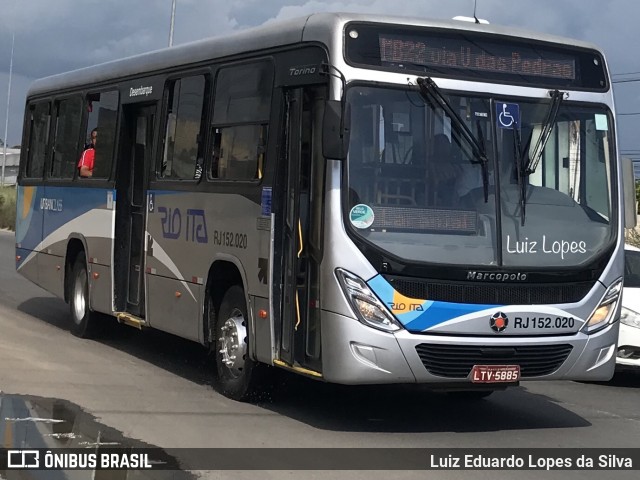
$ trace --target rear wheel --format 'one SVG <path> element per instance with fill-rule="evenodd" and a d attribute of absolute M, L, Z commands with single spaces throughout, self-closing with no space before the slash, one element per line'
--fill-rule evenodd
<path fill-rule="evenodd" d="M 243 401 L 256 398 L 264 384 L 266 365 L 260 365 L 249 357 L 248 340 L 248 320 L 247 309 L 244 291 L 240 286 L 235 285 L 226 290 L 214 322 L 215 327 L 212 345 L 215 356 L 217 382 L 220 392 L 232 399 Z"/>
<path fill-rule="evenodd" d="M 75 335 L 82 338 L 89 338 L 95 334 L 97 330 L 97 314 L 91 311 L 89 306 L 88 277 L 85 254 L 81 251 L 76 258 L 72 270 L 72 276 L 70 286 L 69 302 L 72 321 L 71 328 L 71 332 Z"/>

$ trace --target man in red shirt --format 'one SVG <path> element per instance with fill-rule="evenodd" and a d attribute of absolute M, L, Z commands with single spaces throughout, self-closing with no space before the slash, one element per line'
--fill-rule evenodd
<path fill-rule="evenodd" d="M 78 164 L 79 174 L 80 177 L 92 177 L 92 174 L 94 166 L 95 152 L 95 148 L 97 137 L 97 127 L 91 131 L 91 143 L 86 146 L 80 159 Z"/>

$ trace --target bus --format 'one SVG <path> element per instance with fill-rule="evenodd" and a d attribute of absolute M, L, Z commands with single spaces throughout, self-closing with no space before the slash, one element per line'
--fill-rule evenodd
<path fill-rule="evenodd" d="M 325 12 L 266 25 L 229 35 L 147 53 L 37 80 L 27 94 L 17 203 L 16 264 L 19 273 L 70 304 L 70 331 L 81 337 L 94 336 L 110 316 L 132 327 L 157 329 L 207 346 L 215 357 L 214 377 L 221 393 L 242 401 L 269 386 L 271 373 L 282 369 L 327 382 L 346 384 L 422 384 L 475 399 L 526 380 L 608 380 L 614 372 L 623 271 L 624 192 L 622 162 L 618 159 L 612 86 L 603 51 L 586 43 L 492 25 Z M 98 133 L 87 176 L 83 158 L 91 132 Z"/>

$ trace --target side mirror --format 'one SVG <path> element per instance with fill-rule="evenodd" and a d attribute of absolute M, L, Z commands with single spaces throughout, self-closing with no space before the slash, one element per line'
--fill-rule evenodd
<path fill-rule="evenodd" d="M 329 100 L 325 102 L 323 122 L 322 141 L 322 146 L 323 156 L 330 159 L 345 160 L 347 157 L 349 143 L 350 121 L 349 108 L 343 110 L 341 101 Z"/>
<path fill-rule="evenodd" d="M 622 182 L 624 205 L 624 214 L 625 228 L 635 228 L 637 221 L 637 207 L 635 179 L 632 159 L 628 158 L 621 158 L 621 164 Z"/>

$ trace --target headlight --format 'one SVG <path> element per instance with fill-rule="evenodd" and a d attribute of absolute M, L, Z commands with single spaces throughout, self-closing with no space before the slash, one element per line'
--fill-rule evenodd
<path fill-rule="evenodd" d="M 621 312 L 620 321 L 624 324 L 631 327 L 640 328 L 640 314 L 632 310 L 622 307 Z"/>
<path fill-rule="evenodd" d="M 337 269 L 336 274 L 345 295 L 357 317 L 365 325 L 387 332 L 392 332 L 400 330 L 401 326 L 387 308 L 373 293 L 365 282 L 357 276 L 342 269 Z"/>
<path fill-rule="evenodd" d="M 592 314 L 588 321 L 585 325 L 584 330 L 589 334 L 594 333 L 610 324 L 614 320 L 614 316 L 622 290 L 622 279 L 617 279 L 607 290 L 602 300 L 599 305 Z"/>

